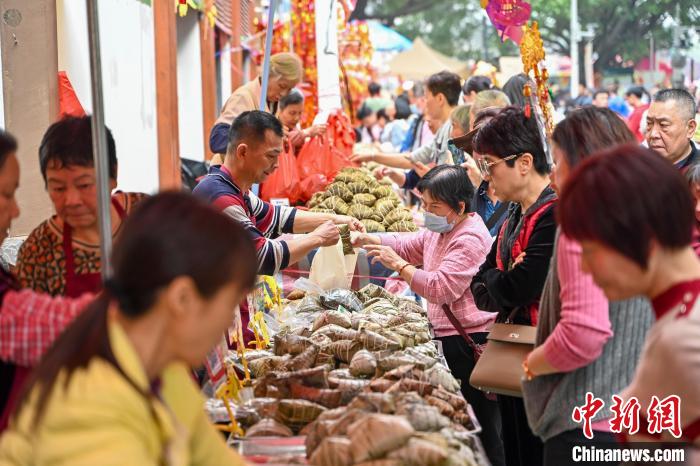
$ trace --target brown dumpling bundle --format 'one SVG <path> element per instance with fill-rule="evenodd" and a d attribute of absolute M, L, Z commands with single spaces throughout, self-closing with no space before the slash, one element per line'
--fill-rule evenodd
<path fill-rule="evenodd" d="M 359 194 L 355 194 L 352 201 L 352 204 L 362 204 L 371 207 L 376 203 L 376 197 L 371 194 L 367 193 L 361 193 Z"/>
<path fill-rule="evenodd" d="M 385 454 L 402 446 L 412 437 L 415 431 L 407 420 L 403 417 L 380 414 L 370 414 L 352 424 L 348 429 L 348 436 L 353 446 L 352 454 L 355 463 L 359 463 L 370 459 L 383 457 Z"/>
<path fill-rule="evenodd" d="M 328 310 L 330 311 L 325 311 L 318 315 L 314 321 L 312 331 L 315 331 L 325 326 L 333 324 L 347 329 L 351 327 L 351 320 L 349 314 L 339 311 L 332 311 Z"/>
<path fill-rule="evenodd" d="M 341 215 L 346 215 L 348 211 L 349 207 L 347 203 L 340 197 L 336 195 L 333 195 L 324 200 L 320 207 L 333 210 L 336 214 L 337 213 Z"/>
<path fill-rule="evenodd" d="M 354 181 L 354 174 L 351 172 L 341 172 L 334 178 L 334 182 L 341 182 L 349 184 L 350 183 Z"/>
<path fill-rule="evenodd" d="M 397 222 L 402 221 L 412 221 L 413 219 L 411 212 L 403 208 L 397 208 L 390 212 L 384 217 L 384 221 L 385 225 L 391 225 Z"/>
<path fill-rule="evenodd" d="M 428 440 L 416 438 L 411 438 L 405 446 L 388 454 L 388 459 L 393 459 L 400 460 L 402 465 L 409 466 L 440 466 L 447 458 L 449 453 L 448 449 L 434 443 Z"/>
<path fill-rule="evenodd" d="M 350 191 L 345 183 L 335 182 L 328 186 L 327 193 L 333 196 L 337 196 L 341 198 L 346 202 L 352 201 L 353 197 L 353 193 Z"/>
<path fill-rule="evenodd" d="M 315 193 L 309 201 L 307 205 L 309 209 L 312 209 L 316 207 L 322 203 L 324 198 L 323 197 L 322 193 Z"/>
<path fill-rule="evenodd" d="M 352 181 L 347 184 L 349 190 L 355 195 L 362 193 L 369 193 L 369 188 L 366 183 L 359 181 Z"/>
<path fill-rule="evenodd" d="M 396 208 L 395 202 L 392 200 L 387 198 L 383 198 L 378 200 L 374 206 L 376 213 L 383 217 L 385 217 Z"/>
<path fill-rule="evenodd" d="M 341 437 L 326 437 L 315 450 L 311 456 L 310 460 L 310 464 L 316 466 L 351 466 L 353 462 L 351 451 L 352 451 L 352 445 L 349 439 Z"/>
<path fill-rule="evenodd" d="M 356 377 L 370 377 L 375 374 L 377 365 L 376 357 L 369 351 L 365 350 L 360 350 L 355 354 L 350 362 L 349 370 L 352 375 Z"/>
<path fill-rule="evenodd" d="M 412 221 L 407 221 L 403 220 L 394 223 L 390 225 L 387 229 L 388 232 L 415 232 L 419 230 Z"/>
<path fill-rule="evenodd" d="M 389 196 L 393 193 L 391 187 L 384 185 L 377 185 L 377 186 L 369 192 L 379 199 L 381 198 L 385 198 Z"/>
<path fill-rule="evenodd" d="M 288 427 L 281 424 L 274 420 L 275 419 L 266 418 L 249 428 L 246 433 L 246 438 L 255 437 L 266 437 L 270 436 L 279 437 L 289 437 L 293 436 L 293 432 Z"/>
<path fill-rule="evenodd" d="M 362 219 L 361 221 L 365 227 L 367 233 L 382 233 L 386 232 L 384 225 L 377 221 L 372 219 Z"/>
<path fill-rule="evenodd" d="M 346 214 L 361 220 L 366 219 L 372 219 L 375 215 L 374 211 L 369 207 L 363 204 L 352 204 Z"/>
<path fill-rule="evenodd" d="M 301 428 L 314 421 L 320 414 L 326 410 L 322 405 L 305 400 L 285 399 L 280 401 L 276 416 L 276 420 L 289 427 L 293 430 Z"/>

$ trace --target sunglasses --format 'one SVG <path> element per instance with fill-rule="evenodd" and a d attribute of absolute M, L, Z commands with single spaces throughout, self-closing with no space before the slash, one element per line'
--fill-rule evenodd
<path fill-rule="evenodd" d="M 524 153 L 520 153 L 518 154 L 514 154 L 503 158 L 496 161 L 492 162 L 487 161 L 485 157 L 481 157 L 476 160 L 477 165 L 483 177 L 491 176 L 490 168 L 502 162 L 503 162 L 515 159 Z"/>

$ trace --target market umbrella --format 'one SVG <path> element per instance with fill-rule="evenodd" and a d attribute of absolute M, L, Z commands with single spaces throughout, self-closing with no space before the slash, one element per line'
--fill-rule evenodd
<path fill-rule="evenodd" d="M 412 44 L 410 40 L 393 29 L 388 27 L 377 21 L 367 21 L 369 32 L 370 41 L 374 50 L 382 52 L 401 52 L 411 48 Z"/>
<path fill-rule="evenodd" d="M 454 72 L 463 77 L 469 76 L 469 66 L 464 62 L 447 56 L 431 48 L 419 37 L 414 40 L 412 48 L 400 53 L 390 61 L 389 66 L 390 70 L 404 79 L 419 80 L 427 77 L 435 73 L 445 70 Z"/>

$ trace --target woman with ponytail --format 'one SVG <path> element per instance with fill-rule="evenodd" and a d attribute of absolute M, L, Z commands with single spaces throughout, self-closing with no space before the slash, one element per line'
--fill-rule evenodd
<path fill-rule="evenodd" d="M 105 285 L 106 291 L 77 318 L 56 341 L 29 379 L 7 431 L 0 439 L 0 464 L 130 464 L 149 465 L 172 464 L 208 465 L 213 464 L 243 464 L 209 422 L 202 408 L 203 400 L 187 368 L 200 364 L 232 323 L 234 310 L 253 286 L 256 272 L 255 251 L 246 231 L 233 221 L 188 194 L 164 193 L 144 201 L 127 220 L 113 252 L 113 276 Z"/>

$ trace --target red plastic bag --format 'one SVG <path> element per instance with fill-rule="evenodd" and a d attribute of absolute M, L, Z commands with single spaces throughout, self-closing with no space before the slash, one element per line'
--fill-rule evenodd
<path fill-rule="evenodd" d="M 338 173 L 343 168 L 353 165 L 349 157 L 334 147 L 331 137 L 328 135 L 314 137 L 305 143 L 300 150 L 297 162 L 301 178 L 304 179 L 312 175 L 319 174 L 323 174 L 327 179 L 332 180 Z"/>
<path fill-rule="evenodd" d="M 280 154 L 278 167 L 267 179 L 261 186 L 260 198 L 268 202 L 273 198 L 285 198 L 289 200 L 290 204 L 293 204 L 300 200 L 301 196 L 300 181 L 296 160 L 293 154 L 293 149 L 289 149 L 284 151 Z"/>
<path fill-rule="evenodd" d="M 325 150 L 325 146 L 321 136 L 316 136 L 305 142 L 299 152 L 297 159 L 297 165 L 299 174 L 302 180 L 303 180 L 313 175 L 324 174 L 321 160 L 324 156 Z"/>
<path fill-rule="evenodd" d="M 325 189 L 328 184 L 328 179 L 324 175 L 320 174 L 315 174 L 309 176 L 305 178 L 300 182 L 299 186 L 301 193 L 301 201 L 305 203 L 316 193 L 321 191 Z"/>
<path fill-rule="evenodd" d="M 86 114 L 65 71 L 59 71 L 58 76 L 59 112 L 61 118 L 68 116 L 79 117 L 85 116 Z"/>

